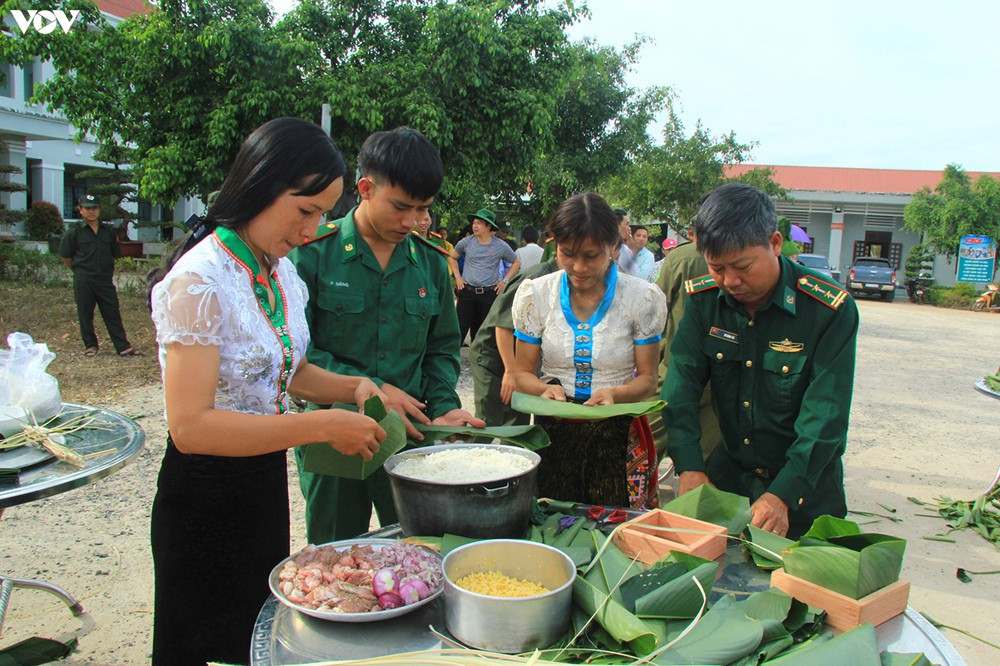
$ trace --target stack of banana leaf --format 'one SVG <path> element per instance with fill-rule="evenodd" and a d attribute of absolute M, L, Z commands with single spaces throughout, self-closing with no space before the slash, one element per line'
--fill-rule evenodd
<path fill-rule="evenodd" d="M 720 563 L 676 552 L 648 568 L 625 555 L 602 532 L 585 519 L 569 520 L 575 513 L 551 512 L 547 513 L 537 514 L 530 538 L 565 551 L 577 565 L 572 627 L 560 643 L 540 652 L 524 663 L 653 664 L 772 664 L 821 666 L 825 664 L 930 664 L 922 655 L 880 654 L 874 628 L 869 624 L 837 636 L 823 629 L 824 614 L 774 588 L 749 594 L 711 594 Z M 668 510 L 684 509 L 685 515 L 727 526 L 737 534 L 743 530 L 749 517 L 748 500 L 705 486 L 664 507 Z M 855 554 L 849 565 L 826 565 L 859 571 L 859 560 L 864 561 L 861 586 L 875 584 L 868 566 L 892 568 L 850 547 L 833 545 L 829 540 L 858 538 L 859 530 L 833 520 L 820 525 L 810 538 L 818 542 L 810 546 Z M 447 535 L 440 541 L 444 553 L 468 540 Z M 783 538 L 771 555 L 777 558 L 790 542 Z M 758 545 L 755 550 L 762 554 L 772 549 Z"/>
<path fill-rule="evenodd" d="M 1000 393 L 1000 368 L 998 368 L 997 372 L 991 375 L 986 375 L 984 379 L 985 379 L 987 385 L 990 390 Z"/>

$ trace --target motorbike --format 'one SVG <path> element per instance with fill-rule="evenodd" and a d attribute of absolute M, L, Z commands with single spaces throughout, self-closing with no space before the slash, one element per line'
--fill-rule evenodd
<path fill-rule="evenodd" d="M 929 273 L 921 272 L 918 277 L 912 277 L 907 280 L 906 289 L 907 295 L 910 301 L 916 304 L 922 304 L 925 298 L 927 286 L 931 279 Z"/>
<path fill-rule="evenodd" d="M 1000 285 L 993 283 L 988 284 L 987 290 L 977 299 L 974 305 L 974 311 L 985 311 L 1000 312 Z"/>

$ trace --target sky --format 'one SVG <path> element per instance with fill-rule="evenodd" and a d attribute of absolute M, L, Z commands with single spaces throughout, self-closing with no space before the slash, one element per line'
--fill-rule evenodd
<path fill-rule="evenodd" d="M 642 36 L 648 39 L 628 80 L 633 87 L 669 86 L 674 90 L 688 134 L 699 120 L 713 135 L 734 132 L 738 141 L 755 144 L 750 161 L 757 164 L 939 170 L 953 162 L 970 171 L 1000 171 L 1000 3 L 983 0 L 806 0 L 588 0 L 592 16 L 567 30 L 573 40 L 589 38 L 600 44 L 620 47 Z M 294 0 L 271 0 L 279 11 Z"/>

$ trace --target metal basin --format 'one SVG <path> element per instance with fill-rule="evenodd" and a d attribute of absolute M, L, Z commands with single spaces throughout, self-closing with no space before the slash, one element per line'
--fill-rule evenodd
<path fill-rule="evenodd" d="M 450 552 L 443 561 L 446 626 L 453 636 L 471 647 L 503 653 L 515 654 L 550 646 L 564 636 L 570 624 L 573 583 L 576 577 L 576 569 L 569 557 L 555 548 L 531 541 L 498 539 L 467 544 Z M 457 586 L 455 581 L 470 573 L 496 571 L 505 575 L 538 583 L 547 588 L 550 592 L 530 597 L 495 597 L 474 593 Z"/>
<path fill-rule="evenodd" d="M 383 466 L 389 476 L 392 494 L 402 530 L 406 536 L 440 536 L 447 533 L 474 538 L 522 538 L 527 535 L 533 498 L 537 491 L 537 472 L 540 459 L 536 453 L 516 446 L 488 444 L 442 444 L 404 451 L 388 458 Z M 463 448 L 486 448 L 504 451 L 527 458 L 534 464 L 529 470 L 513 476 L 481 483 L 453 483 L 418 480 L 395 473 L 394 468 L 407 458 Z"/>

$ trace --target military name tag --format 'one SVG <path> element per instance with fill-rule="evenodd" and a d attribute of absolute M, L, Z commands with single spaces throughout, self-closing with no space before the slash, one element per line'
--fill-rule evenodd
<path fill-rule="evenodd" d="M 717 327 L 710 327 L 710 336 L 724 340 L 735 344 L 739 344 L 739 335 Z"/>

